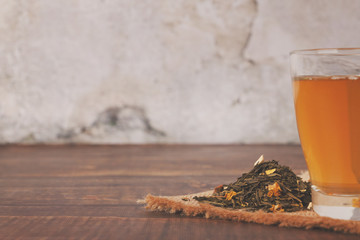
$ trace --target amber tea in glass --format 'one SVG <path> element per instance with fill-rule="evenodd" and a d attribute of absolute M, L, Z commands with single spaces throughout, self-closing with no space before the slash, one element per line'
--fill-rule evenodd
<path fill-rule="evenodd" d="M 298 131 L 303 151 L 310 175 L 312 186 L 312 198 L 314 210 L 320 215 L 343 219 L 360 220 L 360 164 L 360 49 L 315 49 L 313 50 L 300 50 L 291 52 L 291 70 L 293 82 L 294 99 Z"/>

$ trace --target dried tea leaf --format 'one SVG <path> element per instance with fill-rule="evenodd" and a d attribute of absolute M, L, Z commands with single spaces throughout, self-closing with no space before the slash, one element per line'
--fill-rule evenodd
<path fill-rule="evenodd" d="M 275 160 L 269 161 L 264 161 L 262 155 L 255 164 L 254 168 L 247 173 L 245 173 L 234 182 L 227 185 L 223 185 L 216 187 L 212 196 L 206 197 L 193 197 L 199 202 L 211 204 L 215 206 L 227 208 L 242 209 L 250 211 L 262 210 L 268 212 L 280 212 L 284 211 L 289 212 L 302 210 L 306 210 L 311 200 L 311 193 L 310 182 L 306 182 L 292 172 L 290 168 L 286 166 L 280 165 Z M 359 204 L 360 207 L 360 199 Z"/>

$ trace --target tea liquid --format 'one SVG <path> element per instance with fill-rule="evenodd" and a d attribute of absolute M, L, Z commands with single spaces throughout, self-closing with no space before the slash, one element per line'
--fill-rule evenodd
<path fill-rule="evenodd" d="M 360 77 L 352 76 L 302 76 L 294 79 L 294 96 L 297 122 L 299 134 L 304 154 L 310 173 L 312 183 L 328 194 L 351 194 L 360 193 Z"/>

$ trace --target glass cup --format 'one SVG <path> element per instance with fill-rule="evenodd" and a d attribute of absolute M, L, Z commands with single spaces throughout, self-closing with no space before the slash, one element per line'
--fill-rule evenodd
<path fill-rule="evenodd" d="M 303 151 L 310 175 L 312 186 L 312 199 L 314 211 L 320 215 L 341 219 L 360 220 L 360 48 L 339 48 L 337 49 L 322 49 L 298 50 L 290 53 L 291 71 L 293 83 L 294 99 L 298 131 Z"/>

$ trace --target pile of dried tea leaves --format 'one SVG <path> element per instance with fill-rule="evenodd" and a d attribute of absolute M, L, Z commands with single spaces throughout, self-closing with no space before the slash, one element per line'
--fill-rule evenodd
<path fill-rule="evenodd" d="M 253 169 L 249 172 L 244 174 L 233 183 L 216 187 L 212 196 L 206 197 L 201 197 L 195 196 L 194 199 L 203 203 L 208 203 L 215 206 L 227 208 L 242 209 L 250 211 L 262 210 L 268 212 L 292 212 L 306 209 L 311 201 L 311 189 L 310 182 L 305 182 L 292 171 L 289 167 L 285 166 L 279 165 L 277 161 L 273 160 L 271 161 L 257 161 Z"/>

